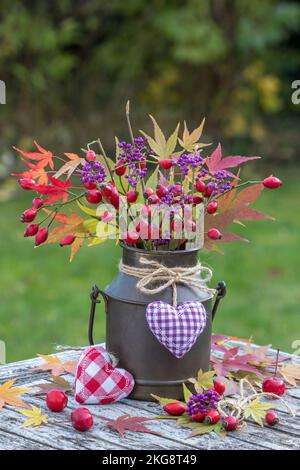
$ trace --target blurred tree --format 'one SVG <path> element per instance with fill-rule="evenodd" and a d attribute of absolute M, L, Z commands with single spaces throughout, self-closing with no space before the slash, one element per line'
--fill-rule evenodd
<path fill-rule="evenodd" d="M 280 158 L 293 159 L 299 149 L 298 139 L 292 123 L 299 117 L 300 106 L 291 105 L 291 81 L 298 78 L 300 55 L 296 46 L 299 41 L 300 7 L 297 1 L 259 0 L 170 0 L 166 2 L 161 0 L 75 0 L 46 1 L 42 0 L 0 0 L 1 10 L 0 35 L 0 78 L 7 84 L 7 104 L 0 107 L 2 148 L 16 144 L 30 147 L 33 136 L 53 149 L 77 148 L 102 133 L 109 143 L 114 132 L 124 133 L 123 112 L 127 98 L 131 98 L 135 112 L 134 121 L 144 126 L 145 112 L 159 113 L 162 124 L 172 127 L 170 120 L 186 117 L 193 125 L 204 115 L 208 116 L 209 133 L 216 135 L 225 135 L 231 144 L 245 142 L 248 151 L 259 142 L 262 154 L 272 157 L 280 149 Z M 295 145 L 291 148 L 291 138 Z"/>

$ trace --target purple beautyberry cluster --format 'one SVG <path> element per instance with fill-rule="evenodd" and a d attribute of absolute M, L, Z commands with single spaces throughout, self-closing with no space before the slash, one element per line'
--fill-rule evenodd
<path fill-rule="evenodd" d="M 83 166 L 82 171 L 82 183 L 93 183 L 95 182 L 99 184 L 103 183 L 107 176 L 106 170 L 105 169 L 103 165 L 99 162 L 90 163 L 86 162 Z"/>
<path fill-rule="evenodd" d="M 227 191 L 231 188 L 231 183 L 226 171 L 222 170 L 220 170 L 215 172 L 213 176 L 212 176 L 207 180 L 208 184 L 207 185 L 213 189 L 213 195 L 215 196 L 223 193 Z"/>
<path fill-rule="evenodd" d="M 118 145 L 121 151 L 118 157 L 118 161 L 125 162 L 127 166 L 128 172 L 125 176 L 131 186 L 135 189 L 140 180 L 144 179 L 146 175 L 147 171 L 146 166 L 146 158 L 145 154 L 147 149 L 146 146 L 146 140 L 142 137 L 134 138 L 133 143 L 128 143 L 124 141 L 120 142 Z"/>
<path fill-rule="evenodd" d="M 191 416 L 199 412 L 205 413 L 211 409 L 217 409 L 217 404 L 220 400 L 220 395 L 216 391 L 212 389 L 207 391 L 203 393 L 199 393 L 195 395 L 191 396 L 187 404 L 187 413 Z"/>
<path fill-rule="evenodd" d="M 184 154 L 183 154 L 178 158 L 177 163 L 180 169 L 184 174 L 186 177 L 188 174 L 190 169 L 195 169 L 195 170 L 203 165 L 203 158 L 198 154 L 200 153 L 194 152 L 196 153 Z"/>

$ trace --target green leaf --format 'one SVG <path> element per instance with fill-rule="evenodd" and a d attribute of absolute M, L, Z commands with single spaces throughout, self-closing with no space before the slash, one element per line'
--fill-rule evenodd
<path fill-rule="evenodd" d="M 187 403 L 192 395 L 193 395 L 191 391 L 187 388 L 187 387 L 183 382 L 183 391 L 185 402 Z"/>
<path fill-rule="evenodd" d="M 99 220 L 92 218 L 93 219 L 88 219 L 83 222 L 83 226 L 86 228 L 89 233 L 95 233 L 97 228 L 97 226 L 99 222 Z"/>
<path fill-rule="evenodd" d="M 176 402 L 179 403 L 185 404 L 185 403 L 180 401 L 176 399 L 169 398 L 165 398 L 158 396 L 154 394 L 151 394 L 152 397 L 156 400 L 163 406 L 167 404 Z"/>
<path fill-rule="evenodd" d="M 270 409 L 274 407 L 274 404 L 263 403 L 261 402 L 259 397 L 258 397 L 251 401 L 245 406 L 244 411 L 245 418 L 247 418 L 251 417 L 255 422 L 261 426 L 263 426 L 263 424 L 266 412 Z"/>
<path fill-rule="evenodd" d="M 81 210 L 87 214 L 95 217 L 97 216 L 97 214 L 96 210 L 89 208 L 85 206 L 78 201 L 77 202 L 77 203 Z"/>
<path fill-rule="evenodd" d="M 190 438 L 200 435 L 206 434 L 215 431 L 215 433 L 217 428 L 218 430 L 218 424 L 220 423 L 214 424 L 209 424 L 201 423 L 197 423 L 197 427 L 195 427 L 191 434 L 187 437 Z"/>
<path fill-rule="evenodd" d="M 148 179 L 145 185 L 147 187 L 149 187 L 155 189 L 157 185 L 158 175 L 159 169 L 157 166 L 156 168 Z"/>

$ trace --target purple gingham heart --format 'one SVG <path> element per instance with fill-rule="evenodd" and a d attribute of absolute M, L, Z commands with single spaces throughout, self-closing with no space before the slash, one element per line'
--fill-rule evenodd
<path fill-rule="evenodd" d="M 172 354 L 178 358 L 183 357 L 192 347 L 206 326 L 206 312 L 202 302 L 192 301 L 186 302 L 176 307 L 170 305 L 161 301 L 156 301 L 148 304 L 146 311 L 146 319 L 152 332 L 161 344 L 167 348 Z"/>

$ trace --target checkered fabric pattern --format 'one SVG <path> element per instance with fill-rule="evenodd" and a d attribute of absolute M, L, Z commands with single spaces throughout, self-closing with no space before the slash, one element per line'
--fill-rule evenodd
<path fill-rule="evenodd" d="M 91 346 L 84 351 L 79 360 L 76 373 L 75 384 L 75 397 L 76 401 L 82 404 L 105 404 L 114 402 L 126 397 L 130 394 L 134 386 L 134 378 L 128 371 L 118 368 L 114 368 L 110 362 L 110 357 L 106 350 L 100 346 Z"/>
<path fill-rule="evenodd" d="M 172 354 L 178 358 L 183 357 L 192 347 L 206 326 L 206 310 L 201 302 L 193 301 L 186 302 L 177 307 L 174 307 L 161 301 L 156 301 L 148 304 L 146 311 L 146 316 L 150 329 L 160 343 L 168 349 Z"/>

